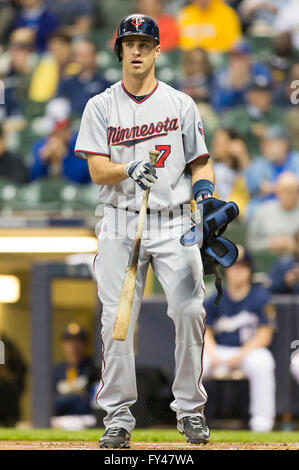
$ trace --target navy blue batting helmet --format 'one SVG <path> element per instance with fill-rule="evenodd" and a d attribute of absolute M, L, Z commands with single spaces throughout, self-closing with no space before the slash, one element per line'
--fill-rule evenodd
<path fill-rule="evenodd" d="M 115 41 L 114 48 L 116 55 L 120 61 L 122 60 L 121 51 L 121 41 L 123 37 L 131 35 L 138 35 L 151 38 L 155 40 L 159 44 L 160 42 L 159 29 L 156 21 L 152 18 L 143 14 L 134 14 L 126 17 L 120 22 L 117 33 L 117 37 Z"/>

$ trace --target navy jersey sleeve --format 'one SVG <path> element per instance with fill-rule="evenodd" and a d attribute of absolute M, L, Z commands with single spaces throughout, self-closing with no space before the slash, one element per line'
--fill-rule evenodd
<path fill-rule="evenodd" d="M 271 285 L 271 291 L 274 293 L 292 293 L 292 289 L 286 284 L 285 279 L 285 275 L 288 271 L 292 269 L 294 265 L 294 260 L 290 258 L 291 259 L 279 259 L 275 264 L 270 273 Z"/>
<path fill-rule="evenodd" d="M 257 304 L 256 313 L 258 316 L 259 321 L 258 326 L 267 325 L 275 328 L 275 308 L 271 301 L 271 293 L 269 289 L 260 288 L 256 293 L 256 302 Z"/>
<path fill-rule="evenodd" d="M 58 88 L 56 94 L 59 97 L 64 97 L 69 99 L 70 98 L 72 81 L 70 78 L 64 78 L 59 81 Z"/>

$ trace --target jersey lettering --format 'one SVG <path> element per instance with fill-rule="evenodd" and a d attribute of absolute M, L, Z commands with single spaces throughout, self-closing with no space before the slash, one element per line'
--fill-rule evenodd
<path fill-rule="evenodd" d="M 177 118 L 169 119 L 168 117 L 163 121 L 165 122 L 159 121 L 156 123 L 151 122 L 149 125 L 145 124 L 131 127 L 132 128 L 125 128 L 110 126 L 108 127 L 107 132 L 108 145 L 114 146 L 118 146 L 123 145 L 127 147 L 131 147 L 139 143 L 156 137 L 167 136 L 169 132 L 176 131 L 179 127 Z"/>

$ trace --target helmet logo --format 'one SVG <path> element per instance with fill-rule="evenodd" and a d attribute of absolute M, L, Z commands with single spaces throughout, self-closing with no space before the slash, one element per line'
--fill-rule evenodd
<path fill-rule="evenodd" d="M 135 17 L 131 22 L 131 24 L 137 28 L 138 30 L 138 27 L 142 25 L 144 21 L 144 19 L 140 17 Z"/>

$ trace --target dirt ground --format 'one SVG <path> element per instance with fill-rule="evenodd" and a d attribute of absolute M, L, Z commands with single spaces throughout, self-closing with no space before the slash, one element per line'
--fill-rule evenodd
<path fill-rule="evenodd" d="M 144 442 L 132 442 L 130 450 L 196 450 L 194 449 L 202 450 L 299 450 L 299 443 L 218 443 L 210 443 L 204 446 L 199 446 L 181 443 L 172 443 L 154 442 L 150 443 Z M 0 441 L 0 450 L 100 450 L 96 442 L 56 442 L 19 441 Z"/>

